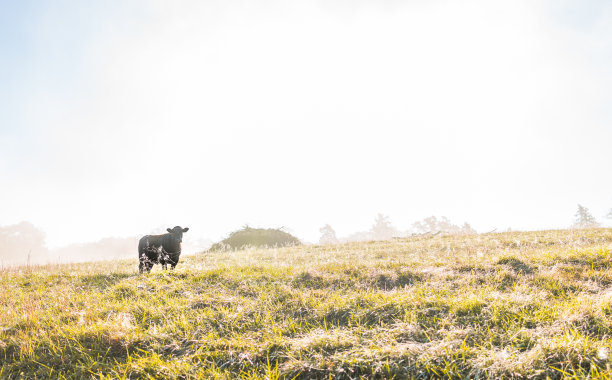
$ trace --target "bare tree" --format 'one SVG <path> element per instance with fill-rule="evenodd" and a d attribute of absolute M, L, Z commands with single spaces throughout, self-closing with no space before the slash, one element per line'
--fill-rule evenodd
<path fill-rule="evenodd" d="M 593 228 L 601 226 L 591 214 L 587 208 L 579 204 L 578 205 L 578 209 L 575 215 L 576 219 L 572 227 L 575 228 Z"/>
<path fill-rule="evenodd" d="M 328 224 L 327 224 L 321 228 L 320 229 L 321 234 L 322 234 L 319 240 L 320 245 L 321 244 L 336 244 L 339 242 L 336 236 L 336 234 L 333 228 Z"/>

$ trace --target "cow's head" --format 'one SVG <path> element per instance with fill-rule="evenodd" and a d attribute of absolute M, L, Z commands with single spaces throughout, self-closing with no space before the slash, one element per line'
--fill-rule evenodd
<path fill-rule="evenodd" d="M 183 228 L 179 226 L 175 226 L 174 228 L 167 228 L 167 231 L 173 235 L 177 240 L 179 243 L 183 241 L 182 240 L 183 233 L 187 232 L 190 229 L 188 228 Z"/>

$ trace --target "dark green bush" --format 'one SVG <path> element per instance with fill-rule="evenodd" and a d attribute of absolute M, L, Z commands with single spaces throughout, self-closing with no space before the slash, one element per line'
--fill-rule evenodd
<path fill-rule="evenodd" d="M 245 226 L 245 227 L 237 231 L 231 233 L 228 238 L 212 245 L 209 251 L 235 250 L 242 249 L 246 247 L 280 247 L 294 245 L 301 245 L 299 239 L 281 229 L 262 229 Z"/>

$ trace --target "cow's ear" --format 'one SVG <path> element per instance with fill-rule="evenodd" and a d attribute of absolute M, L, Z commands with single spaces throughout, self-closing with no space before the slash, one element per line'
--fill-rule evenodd
<path fill-rule="evenodd" d="M 187 232 L 189 229 L 190 228 L 185 228 L 184 227 L 183 232 Z"/>
<path fill-rule="evenodd" d="M 168 232 L 172 232 L 172 229 L 168 228 L 167 229 Z"/>

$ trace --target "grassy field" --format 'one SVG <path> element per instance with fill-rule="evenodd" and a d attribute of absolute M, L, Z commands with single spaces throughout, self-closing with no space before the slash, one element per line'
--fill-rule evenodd
<path fill-rule="evenodd" d="M 367 378 L 612 378 L 612 229 L 498 233 L 478 235 L 417 237 L 391 241 L 200 254 L 185 257 L 174 272 L 162 272 L 157 265 L 151 274 L 137 274 L 138 260 L 11 269 L 0 271 L 0 379 L 35 378 L 170 378 L 331 378 L 344 379 Z"/>

